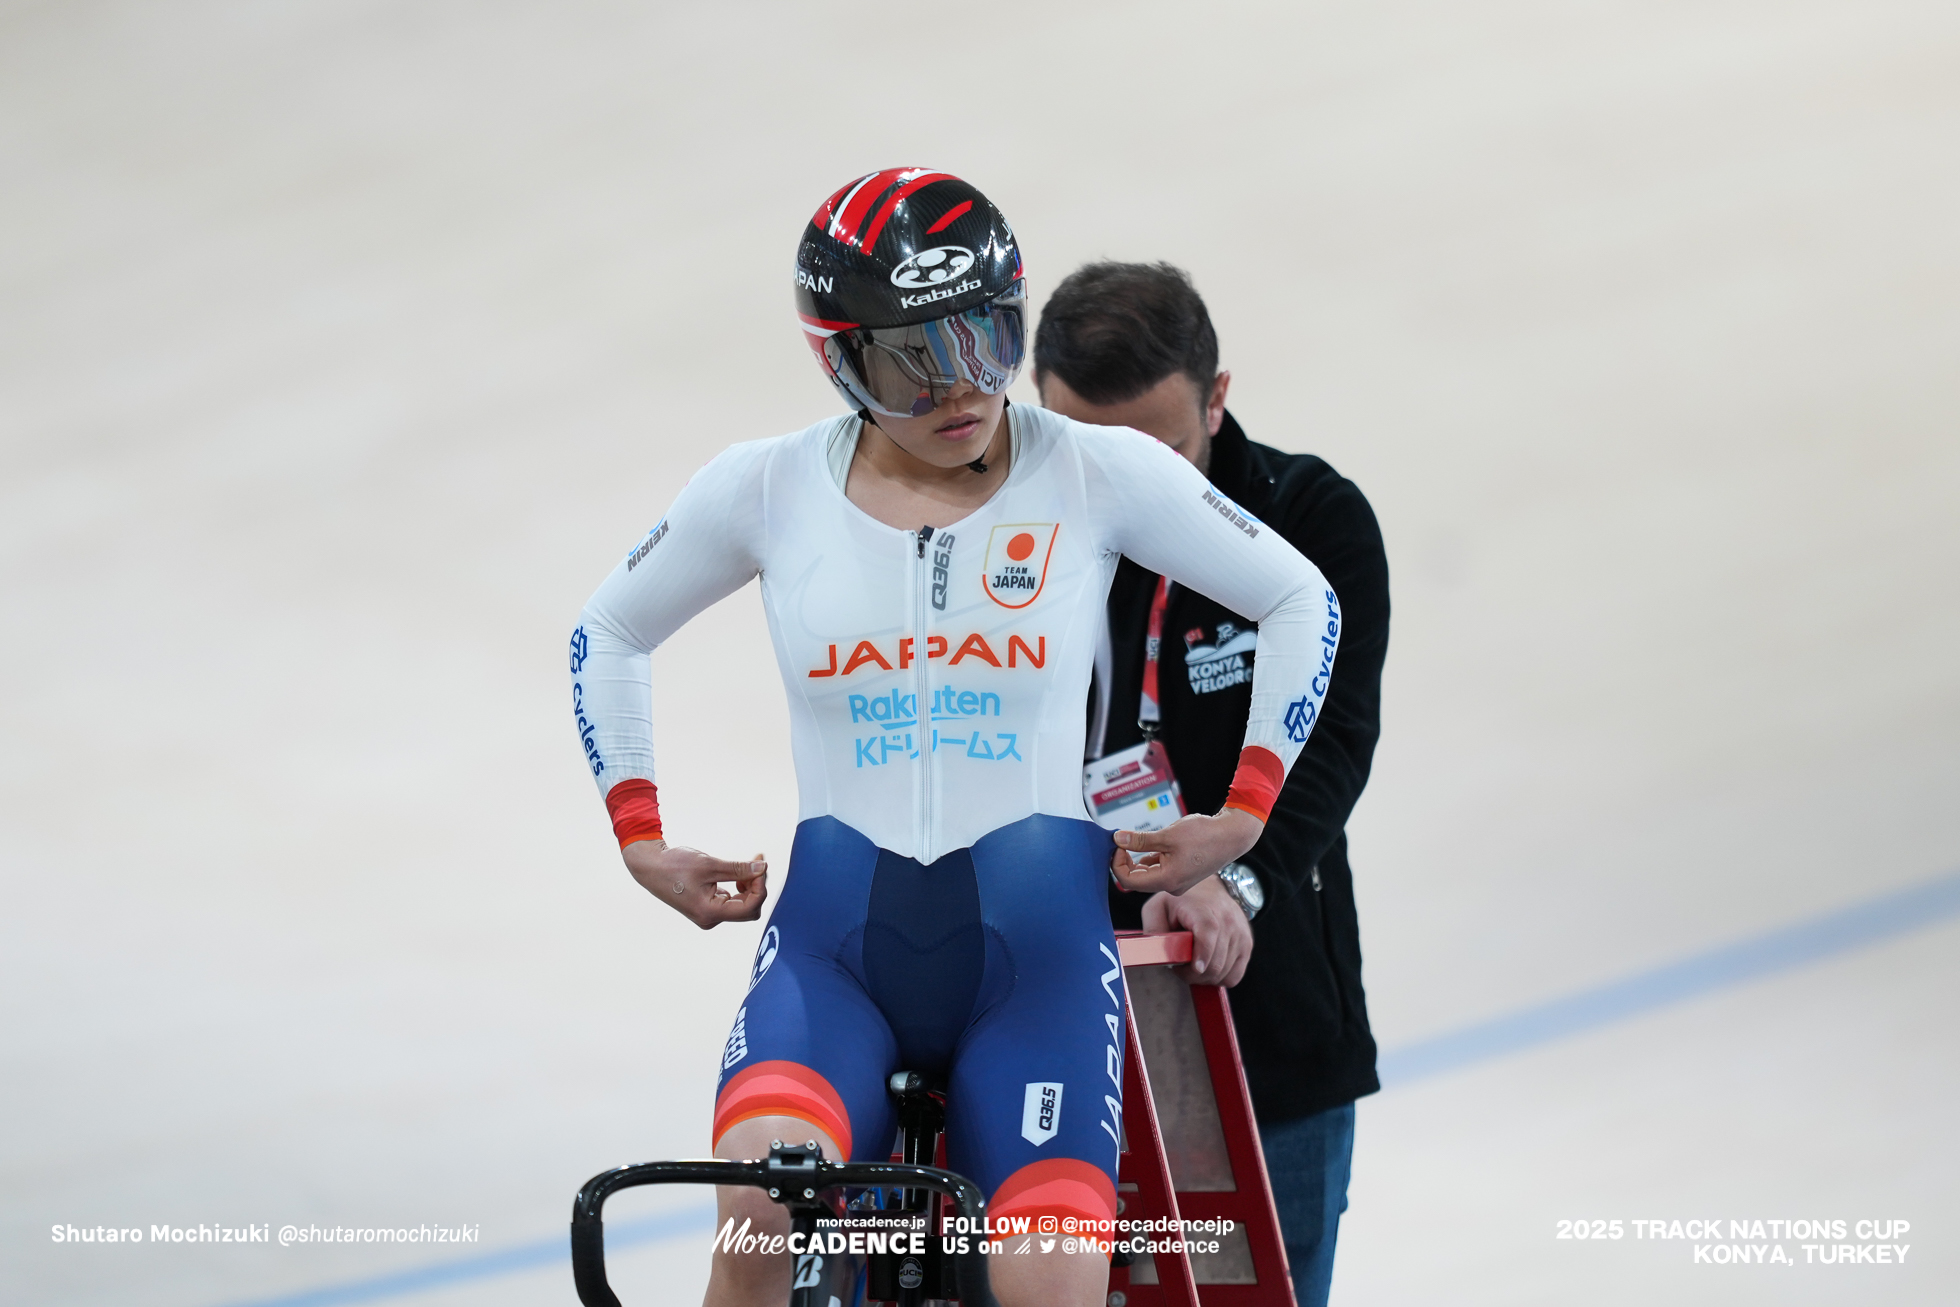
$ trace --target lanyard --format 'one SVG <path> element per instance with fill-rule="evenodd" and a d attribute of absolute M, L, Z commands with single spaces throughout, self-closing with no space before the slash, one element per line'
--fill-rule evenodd
<path fill-rule="evenodd" d="M 1163 627 L 1170 585 L 1168 577 L 1160 577 L 1149 612 L 1146 631 L 1145 658 L 1138 717 L 1139 728 L 1146 739 L 1153 739 L 1158 732 L 1161 719 L 1159 700 L 1159 666 Z"/>

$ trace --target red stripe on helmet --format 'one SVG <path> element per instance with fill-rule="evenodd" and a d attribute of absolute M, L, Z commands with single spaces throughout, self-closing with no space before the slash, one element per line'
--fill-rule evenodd
<path fill-rule="evenodd" d="M 972 208 L 972 201 L 968 200 L 957 205 L 929 227 L 926 234 L 931 235 L 936 234 L 943 230 Z"/>
<path fill-rule="evenodd" d="M 934 171 L 925 173 L 905 182 L 897 188 L 883 204 L 865 233 L 860 245 L 862 249 L 868 252 L 872 250 L 898 203 L 914 192 L 937 181 L 959 179 L 948 173 Z"/>
<path fill-rule="evenodd" d="M 913 169 L 888 169 L 863 178 L 840 204 L 831 225 L 827 230 L 829 234 L 847 244 L 858 244 L 858 236 L 862 223 L 879 199 L 883 197 L 900 178 Z"/>
<path fill-rule="evenodd" d="M 811 219 L 811 223 L 827 233 L 837 213 L 849 196 L 855 193 L 857 189 L 874 178 L 878 174 L 868 174 L 846 184 L 835 192 L 820 206 Z"/>
<path fill-rule="evenodd" d="M 861 325 L 860 323 L 825 320 L 810 316 L 799 311 L 797 315 L 806 328 L 813 327 L 830 332 L 853 329 Z"/>

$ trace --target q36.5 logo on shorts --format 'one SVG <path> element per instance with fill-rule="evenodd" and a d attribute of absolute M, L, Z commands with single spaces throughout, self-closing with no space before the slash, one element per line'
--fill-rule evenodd
<path fill-rule="evenodd" d="M 1029 1143 L 1039 1146 L 1054 1138 L 1058 1131 L 1062 1096 L 1064 1085 L 1059 1082 L 1029 1082 L 1025 1089 L 1022 1135 Z"/>

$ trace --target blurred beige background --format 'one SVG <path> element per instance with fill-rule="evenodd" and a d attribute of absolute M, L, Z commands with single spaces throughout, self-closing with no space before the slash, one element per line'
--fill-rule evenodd
<path fill-rule="evenodd" d="M 570 728 L 562 648 L 580 602 L 698 465 L 727 443 L 800 428 L 835 406 L 793 327 L 788 269 L 801 224 L 832 187 L 873 167 L 926 162 L 972 178 L 1016 223 L 1036 298 L 1089 257 L 1167 258 L 1192 270 L 1218 322 L 1237 413 L 1255 440 L 1322 454 L 1370 494 L 1389 540 L 1396 608 L 1377 773 L 1351 828 L 1373 1013 L 1385 1050 L 1960 869 L 1960 10 L 1949 3 L 1484 4 L 396 5 L 0 4 L 0 1275 L 9 1302 L 144 1307 L 378 1300 L 299 1294 L 480 1250 L 53 1245 L 51 1224 L 477 1224 L 484 1254 L 560 1238 L 576 1185 L 607 1164 L 704 1151 L 714 1067 L 756 928 L 697 933 L 626 880 Z M 1334 1294 L 1344 1304 L 1946 1303 L 1959 1279 L 1960 919 L 1871 947 L 1364 1101 Z M 779 688 L 753 591 L 701 617 L 655 657 L 664 808 L 676 836 L 728 855 L 787 852 L 794 806 Z M 1560 1217 L 1900 1217 L 1914 1223 L 1905 1267 L 1694 1267 L 1683 1244 L 1557 1242 Z M 689 1233 L 620 1256 L 628 1304 L 690 1301 L 704 1275 L 703 1238 Z M 572 1303 L 559 1264 L 398 1296 L 421 1305 Z M 631 1196 L 608 1214 L 692 1211 L 693 1195 Z"/>

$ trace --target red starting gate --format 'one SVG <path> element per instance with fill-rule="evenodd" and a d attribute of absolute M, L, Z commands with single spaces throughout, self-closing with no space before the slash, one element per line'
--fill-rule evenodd
<path fill-rule="evenodd" d="M 1191 960 L 1192 942 L 1189 933 L 1120 932 L 1117 939 L 1127 987 L 1123 1149 L 1118 1176 L 1119 1218 L 1149 1222 L 1149 1240 L 1176 1244 L 1181 1222 L 1232 1222 L 1230 1233 L 1190 1232 L 1191 1241 L 1219 1244 L 1218 1250 L 1193 1254 L 1174 1247 L 1137 1255 L 1132 1265 L 1112 1267 L 1108 1307 L 1296 1307 L 1285 1252 L 1224 988 L 1187 985 L 1168 968 Z"/>

